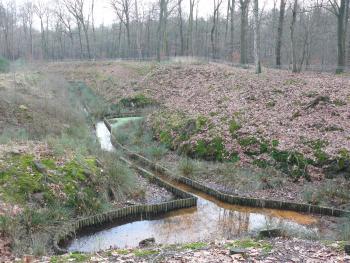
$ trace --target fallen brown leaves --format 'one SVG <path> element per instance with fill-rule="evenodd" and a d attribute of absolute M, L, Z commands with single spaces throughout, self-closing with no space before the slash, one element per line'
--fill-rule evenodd
<path fill-rule="evenodd" d="M 273 248 L 270 251 L 263 248 L 257 248 L 253 247 L 244 249 L 242 254 L 231 254 L 229 248 L 233 241 L 214 242 L 210 243 L 206 248 L 200 249 L 184 249 L 182 245 L 167 247 L 156 246 L 151 249 L 154 251 L 158 251 L 158 253 L 147 256 L 136 256 L 133 249 L 125 250 L 114 250 L 97 253 L 91 256 L 88 262 L 118 262 L 122 263 L 143 262 L 185 263 L 199 263 L 257 262 L 267 263 L 282 262 L 306 262 L 310 263 L 321 262 L 350 262 L 350 257 L 343 252 L 339 243 L 334 243 L 327 245 L 314 241 L 309 241 L 296 239 L 275 238 L 264 242 L 269 242 Z M 49 262 L 50 258 L 43 258 L 37 262 Z M 62 256 L 68 260 L 69 255 Z M 139 254 L 141 250 L 137 250 Z"/>

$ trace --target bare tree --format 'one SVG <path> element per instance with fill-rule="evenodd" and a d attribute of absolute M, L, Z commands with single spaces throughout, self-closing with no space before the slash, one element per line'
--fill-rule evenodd
<path fill-rule="evenodd" d="M 194 55 L 202 57 L 210 56 L 216 59 L 226 59 L 235 60 L 236 40 L 234 36 L 236 21 L 235 5 L 240 6 L 241 31 L 240 42 L 241 56 L 240 60 L 245 66 L 251 56 L 257 61 L 257 50 L 260 58 L 268 66 L 281 66 L 285 61 L 294 64 L 294 72 L 320 65 L 320 70 L 328 70 L 336 64 L 339 72 L 345 67 L 345 47 L 349 0 L 309 0 L 297 1 L 297 11 L 293 12 L 294 0 L 289 0 L 291 7 L 288 11 L 292 15 L 286 18 L 288 0 L 273 0 L 273 9 L 266 10 L 259 5 L 259 28 L 256 25 L 256 13 L 251 15 L 251 26 L 248 26 L 250 1 L 254 7 L 255 2 L 247 0 L 216 0 L 214 10 L 208 18 L 199 16 L 199 0 L 158 0 L 146 7 L 136 0 L 113 0 L 118 9 L 115 21 L 95 28 L 95 10 L 98 2 L 94 0 L 57 0 L 52 8 L 45 0 L 26 0 L 17 6 L 13 0 L 0 1 L 0 55 L 13 60 L 18 58 L 35 59 L 54 59 L 77 58 L 85 59 L 97 57 L 102 58 L 113 58 L 117 56 L 147 58 L 177 55 Z M 287 20 L 291 28 L 291 35 L 284 35 L 283 25 Z M 257 33 L 260 28 L 260 48 Z M 271 61 L 272 52 L 277 56 Z M 258 3 L 261 6 L 265 0 Z M 221 7 L 216 8 L 221 1 Z M 334 32 L 336 27 L 339 32 Z"/>
<path fill-rule="evenodd" d="M 230 53 L 231 59 L 233 59 L 234 47 L 234 20 L 235 14 L 234 16 L 235 8 L 235 0 L 229 0 L 231 1 L 230 8 Z"/>
<path fill-rule="evenodd" d="M 349 0 L 328 0 L 328 2 L 330 6 L 326 6 L 324 7 L 337 17 L 337 48 L 338 52 L 337 57 L 337 68 L 336 72 L 341 74 L 344 70 L 345 65 L 346 49 L 346 38 L 347 28 L 349 16 Z"/>
<path fill-rule="evenodd" d="M 136 43 L 138 55 L 139 60 L 140 59 L 142 59 L 141 38 L 141 31 L 142 23 L 140 21 L 138 6 L 137 0 L 135 0 L 134 7 L 135 5 L 135 13 L 136 31 Z"/>
<path fill-rule="evenodd" d="M 218 57 L 216 55 L 217 51 L 217 29 L 219 21 L 219 13 L 220 7 L 223 1 L 224 0 L 214 0 L 214 7 L 213 18 L 213 22 L 211 32 L 211 38 L 212 52 L 212 56 L 214 59 Z"/>
<path fill-rule="evenodd" d="M 34 52 L 33 39 L 33 32 L 34 14 L 34 7 L 32 3 L 30 2 L 26 2 L 23 7 L 22 10 L 22 15 L 24 20 L 25 25 L 28 29 L 29 33 L 29 55 L 30 59 L 33 59 Z"/>
<path fill-rule="evenodd" d="M 182 4 L 183 0 L 178 0 L 178 9 L 179 21 L 179 25 L 180 43 L 180 55 L 183 56 L 184 54 L 184 44 L 185 46 L 184 40 L 184 36 L 183 21 L 182 8 Z"/>
<path fill-rule="evenodd" d="M 111 4 L 117 15 L 119 19 L 124 25 L 126 29 L 127 39 L 127 55 L 130 56 L 131 42 L 130 22 L 130 11 L 132 7 L 131 4 L 131 0 L 111 0 Z"/>
<path fill-rule="evenodd" d="M 280 68 L 281 64 L 281 49 L 282 45 L 283 29 L 285 14 L 286 0 L 280 0 L 280 5 L 279 16 L 277 33 L 276 44 L 275 52 L 276 60 L 276 67 L 279 68 Z"/>
<path fill-rule="evenodd" d="M 253 10 L 254 16 L 254 54 L 255 68 L 255 72 L 258 74 L 262 73 L 261 72 L 260 50 L 260 30 L 259 11 L 259 2 L 258 0 L 254 0 L 254 6 Z"/>
<path fill-rule="evenodd" d="M 49 10 L 43 1 L 39 1 L 34 7 L 35 12 L 38 17 L 40 21 L 40 25 L 41 41 L 42 56 L 45 58 L 49 57 L 48 56 L 48 45 L 45 32 L 44 22 L 45 16 L 47 19 L 49 11 Z"/>
<path fill-rule="evenodd" d="M 188 25 L 187 42 L 187 50 L 188 54 L 192 56 L 193 54 L 193 30 L 194 12 L 195 0 L 189 0 L 190 5 L 189 14 Z M 197 2 L 198 4 L 198 1 Z"/>
<path fill-rule="evenodd" d="M 242 65 L 246 65 L 248 63 L 247 48 L 247 38 L 248 18 L 248 11 L 250 0 L 240 0 L 241 18 L 241 23 L 240 50 L 240 62 Z"/>
<path fill-rule="evenodd" d="M 85 0 L 63 0 L 66 7 L 69 13 L 74 16 L 75 20 L 76 19 L 79 32 L 79 38 L 80 36 L 80 31 L 81 27 L 84 32 L 86 43 L 88 55 L 89 60 L 90 59 L 92 58 L 91 54 L 90 45 L 89 32 L 88 34 L 90 22 L 89 20 L 90 18 L 90 13 L 87 18 L 84 11 L 85 5 Z M 81 39 L 80 37 L 80 44 L 82 47 Z"/>
<path fill-rule="evenodd" d="M 160 61 L 161 59 L 161 55 L 162 51 L 166 51 L 167 57 L 169 54 L 168 46 L 167 27 L 167 22 L 168 18 L 170 15 L 175 9 L 177 5 L 177 4 L 173 5 L 172 7 L 170 6 L 171 0 L 159 0 L 159 16 L 157 33 L 158 37 L 157 48 L 157 60 Z"/>
<path fill-rule="evenodd" d="M 297 61 L 295 37 L 295 28 L 297 15 L 298 7 L 298 0 L 294 0 L 294 3 L 292 9 L 292 18 L 290 28 L 291 45 L 292 55 L 292 72 L 298 72 L 297 65 Z"/>
<path fill-rule="evenodd" d="M 58 1 L 56 8 L 55 6 L 54 12 L 58 19 L 58 22 L 64 27 L 60 30 L 64 30 L 63 31 L 68 37 L 71 45 L 69 57 L 75 58 L 75 54 L 74 41 L 73 31 L 72 18 L 70 14 L 68 13 L 62 12 L 65 10 L 64 9 Z"/>

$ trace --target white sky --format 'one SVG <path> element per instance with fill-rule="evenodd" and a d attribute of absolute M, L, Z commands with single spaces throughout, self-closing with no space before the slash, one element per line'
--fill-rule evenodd
<path fill-rule="evenodd" d="M 96 0 L 96 13 L 96 22 L 100 23 L 110 24 L 115 19 L 115 15 L 110 5 L 110 0 Z M 199 16 L 204 17 L 211 15 L 213 8 L 213 0 L 199 0 L 198 11 L 199 9 Z M 274 0 L 260 0 L 260 5 L 261 7 L 265 6 L 265 8 L 272 8 Z M 146 7 L 152 3 L 159 2 L 156 0 L 138 0 L 138 5 L 142 5 Z M 189 9 L 189 0 L 183 0 L 183 8 L 185 13 L 187 14 Z M 223 0 L 223 3 L 221 8 L 221 12 L 226 12 L 227 0 Z M 236 10 L 238 9 L 238 0 L 236 2 Z"/>
<path fill-rule="evenodd" d="M 95 23 L 97 27 L 101 24 L 109 25 L 114 21 L 116 17 L 110 4 L 110 0 L 95 0 Z M 208 17 L 212 13 L 213 7 L 213 0 L 199 0 L 199 16 L 204 17 Z M 147 11 L 147 7 L 154 3 L 158 2 L 158 0 L 139 0 L 137 1 L 139 8 L 139 12 L 143 11 L 141 10 L 143 5 Z M 272 8 L 274 0 L 260 0 L 260 6 L 266 9 Z M 183 5 L 184 13 L 188 14 L 189 6 L 189 0 L 183 0 Z M 57 0 L 32 0 L 35 2 L 39 1 L 49 3 L 50 6 L 54 6 Z M 224 13 L 226 12 L 227 0 L 223 0 L 223 3 L 221 8 L 221 12 Z M 29 0 L 15 0 L 17 5 L 21 5 Z M 238 7 L 238 0 L 236 0 L 237 4 L 236 5 L 236 11 Z M 14 1 L 12 0 L 6 0 L 4 2 Z M 36 20 L 36 24 L 38 23 Z M 89 2 L 89 0 L 86 1 Z"/>

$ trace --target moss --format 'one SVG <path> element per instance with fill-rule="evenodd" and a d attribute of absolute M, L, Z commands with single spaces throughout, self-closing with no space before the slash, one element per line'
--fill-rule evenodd
<path fill-rule="evenodd" d="M 34 167 L 34 156 L 30 155 L 21 155 L 17 156 L 10 156 L 0 170 L 0 191 L 6 200 L 20 204 L 25 204 L 28 202 L 44 202 L 45 205 L 50 206 L 60 202 L 62 206 L 68 206 L 79 214 L 88 213 L 99 210 L 101 206 L 100 198 L 98 191 L 102 186 L 99 177 L 100 173 L 94 159 L 88 158 L 80 160 L 73 160 L 60 167 L 56 166 L 54 160 L 48 159 L 42 160 L 42 163 L 50 169 L 48 175 L 39 173 Z M 35 194 L 40 194 L 43 196 L 38 201 L 34 198 Z"/>
<path fill-rule="evenodd" d="M 266 253 L 270 252 L 273 248 L 273 246 L 270 242 L 262 240 L 256 241 L 258 240 L 248 239 L 243 239 L 241 240 L 237 240 L 227 245 L 229 247 L 236 247 L 248 249 L 250 248 L 261 249 Z"/>
<path fill-rule="evenodd" d="M 155 250 L 143 250 L 139 249 L 141 250 L 136 250 L 133 252 L 135 256 L 140 257 L 146 257 L 154 255 L 159 254 L 159 251 Z"/>
<path fill-rule="evenodd" d="M 202 249 L 208 246 L 208 244 L 204 242 L 196 242 L 192 243 L 189 243 L 185 244 L 180 248 L 184 249 L 197 250 Z"/>
<path fill-rule="evenodd" d="M 51 257 L 50 262 L 51 263 L 56 263 L 73 262 L 86 262 L 90 261 L 91 256 L 86 254 L 75 252 L 74 252 L 67 255 L 61 256 L 55 256 Z"/>
<path fill-rule="evenodd" d="M 34 168 L 34 157 L 30 155 L 20 155 L 18 156 L 13 156 L 6 160 L 7 165 L 0 167 L 0 190 L 4 195 L 7 200 L 12 201 L 23 204 L 33 193 L 40 192 L 44 190 L 42 183 L 43 175 L 38 172 Z"/>
<path fill-rule="evenodd" d="M 129 250 L 125 249 L 117 249 L 119 250 L 115 250 L 114 252 L 120 255 L 125 255 L 130 253 Z"/>

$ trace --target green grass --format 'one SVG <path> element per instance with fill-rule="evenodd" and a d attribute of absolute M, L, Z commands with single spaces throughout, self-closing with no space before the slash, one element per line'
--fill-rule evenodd
<path fill-rule="evenodd" d="M 323 205 L 330 206 L 328 205 L 334 206 L 334 204 L 340 205 L 344 205 L 349 203 L 350 199 L 350 191 L 349 193 L 350 182 L 343 178 L 338 178 L 336 179 L 325 179 L 321 184 L 316 187 L 311 184 L 305 184 L 303 191 L 303 199 L 308 203 L 316 205 Z"/>
<path fill-rule="evenodd" d="M 159 251 L 155 250 L 147 250 L 139 249 L 141 250 L 136 250 L 133 252 L 135 256 L 140 257 L 146 257 L 159 254 Z"/>
<path fill-rule="evenodd" d="M 0 145 L 2 144 L 6 144 L 12 141 L 23 141 L 28 140 L 29 136 L 27 131 L 25 130 L 27 129 L 21 128 L 16 129 L 14 128 L 5 128 L 0 135 Z"/>
<path fill-rule="evenodd" d="M 343 218 L 342 221 L 339 226 L 339 230 L 341 234 L 341 238 L 345 241 L 350 241 L 350 217 L 345 217 L 347 218 Z"/>
<path fill-rule="evenodd" d="M 195 162 L 188 158 L 182 158 L 179 163 L 178 168 L 182 175 L 184 176 L 188 176 L 193 174 L 196 168 L 194 163 Z"/>
<path fill-rule="evenodd" d="M 51 257 L 50 262 L 51 263 L 57 263 L 74 262 L 89 262 L 91 256 L 86 254 L 73 252 L 67 255 L 61 256 L 55 256 Z"/>
<path fill-rule="evenodd" d="M 130 251 L 126 249 L 119 249 L 114 251 L 112 251 L 120 255 L 126 255 L 130 253 Z"/>
<path fill-rule="evenodd" d="M 183 245 L 181 248 L 184 249 L 197 250 L 202 249 L 208 246 L 208 244 L 204 242 L 195 242 L 191 243 L 188 243 Z"/>

